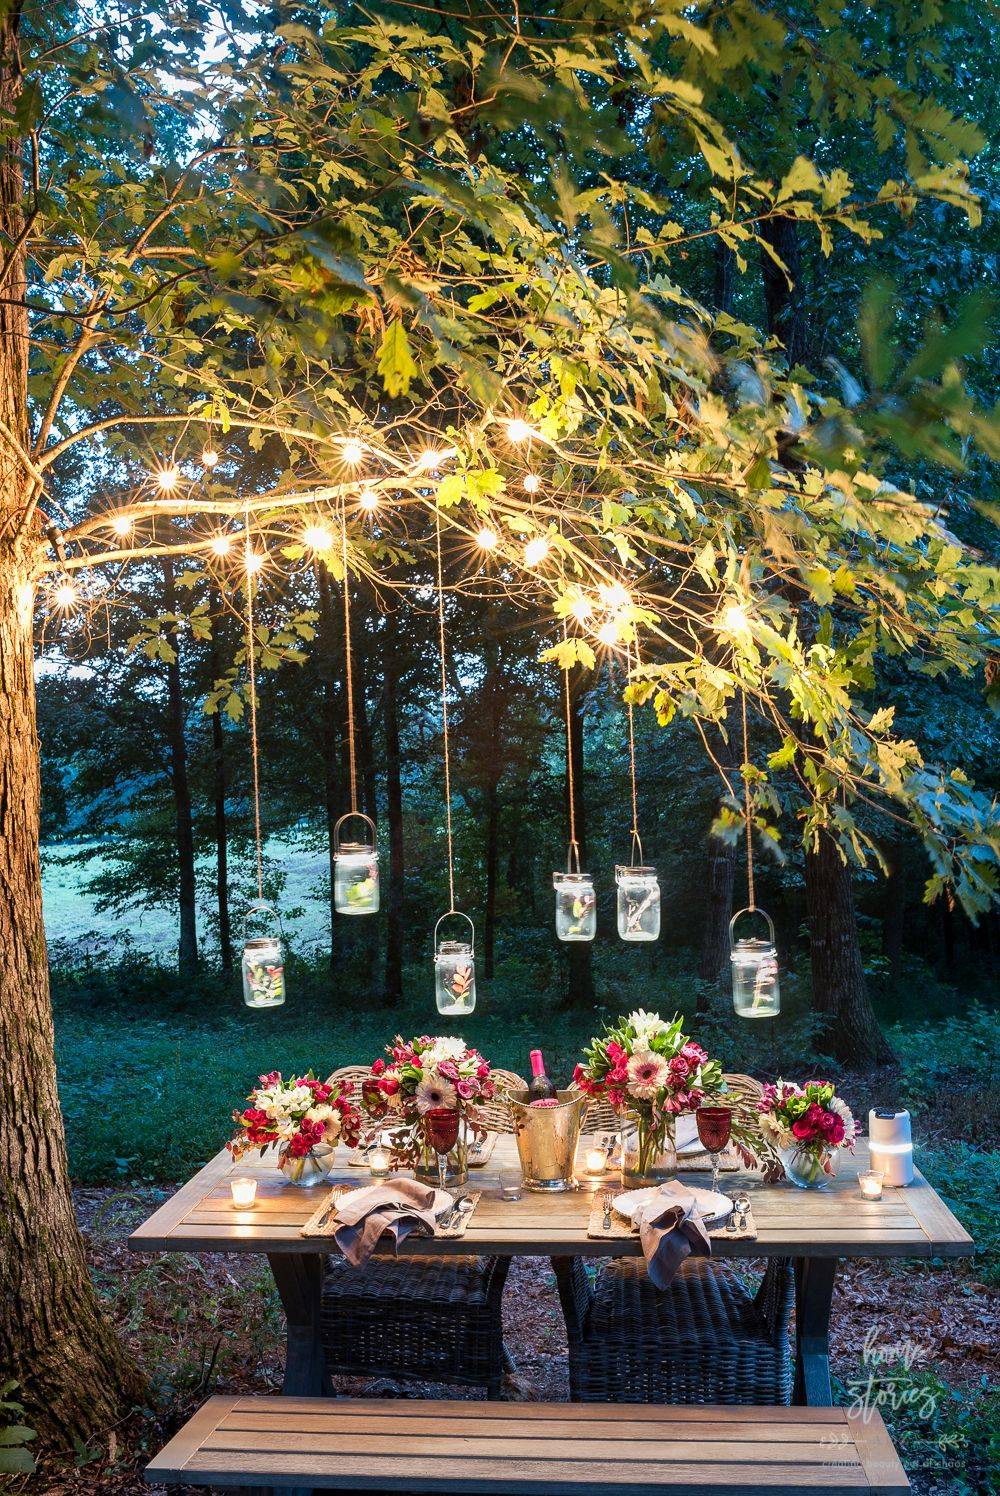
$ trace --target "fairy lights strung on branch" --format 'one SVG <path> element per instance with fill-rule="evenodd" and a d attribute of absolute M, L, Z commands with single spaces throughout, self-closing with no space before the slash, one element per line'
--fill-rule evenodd
<path fill-rule="evenodd" d="M 216 467 L 220 460 L 220 455 L 214 448 L 207 446 L 202 450 L 200 459 L 202 466 L 206 469 L 210 471 Z"/>
<path fill-rule="evenodd" d="M 160 491 L 168 494 L 173 492 L 179 485 L 181 478 L 180 468 L 176 464 L 171 464 L 157 471 L 155 475 L 156 484 Z"/>
<path fill-rule="evenodd" d="M 476 1005 L 475 951 L 475 928 L 471 917 L 455 906 L 454 855 L 451 799 L 450 742 L 448 712 L 443 569 L 440 512 L 435 508 L 435 537 L 439 652 L 443 742 L 445 817 L 449 897 L 449 908 L 436 922 L 433 935 L 436 1007 L 439 1013 L 451 1016 L 465 1015 L 472 1012 Z M 470 932 L 469 939 L 439 939 L 442 922 L 454 918 L 466 921 Z"/>
<path fill-rule="evenodd" d="M 334 906 L 338 913 L 354 916 L 377 914 L 380 903 L 380 889 L 375 823 L 358 808 L 352 630 L 351 623 L 349 558 L 346 513 L 341 513 L 341 553 L 344 620 L 350 807 L 349 812 L 339 818 L 334 828 Z M 342 839 L 342 829 L 346 822 L 363 822 L 366 832 L 365 840 L 347 841 Z"/>

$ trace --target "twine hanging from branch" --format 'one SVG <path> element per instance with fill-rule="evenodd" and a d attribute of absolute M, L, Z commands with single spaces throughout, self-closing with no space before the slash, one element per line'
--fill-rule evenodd
<path fill-rule="evenodd" d="M 745 689 L 741 689 L 741 705 L 743 749 L 744 810 L 748 884 L 748 911 L 752 913 L 756 910 L 752 836 L 752 823 L 748 769 L 750 761 L 749 752 L 746 695 Z"/>
<path fill-rule="evenodd" d="M 440 515 L 439 510 L 435 507 L 435 526 L 438 620 L 443 738 L 446 827 L 449 891 L 449 913 L 455 913 L 454 866 L 451 801 L 449 723 L 448 718 L 444 603 L 443 572 Z"/>
<path fill-rule="evenodd" d="M 344 621 L 347 708 L 350 805 L 352 815 L 358 815 L 356 765 L 354 696 L 349 576 L 348 565 L 348 542 L 346 518 L 346 508 L 342 508 L 341 517 Z"/>
<path fill-rule="evenodd" d="M 571 719 L 572 715 L 571 699 L 568 667 L 563 669 L 565 731 L 566 729 L 566 754 L 569 836 L 567 863 L 567 871 L 580 872 L 581 864 L 579 847 L 576 830 L 576 801 Z M 565 621 L 562 626 L 564 644 L 569 641 Z"/>
<path fill-rule="evenodd" d="M 641 865 L 643 861 L 643 850 L 638 824 L 638 808 L 633 703 L 627 700 L 627 711 L 630 775 L 631 807 L 632 818 L 631 829 L 631 866 Z M 629 646 L 626 656 L 626 665 L 629 677 L 632 673 L 631 650 Z M 639 663 L 638 644 L 635 644 L 635 667 L 637 672 Z M 638 861 L 635 857 L 638 848 Z"/>
<path fill-rule="evenodd" d="M 259 747 L 258 744 L 254 616 L 253 590 L 254 586 L 253 575 L 249 562 L 252 555 L 251 546 L 250 513 L 248 508 L 244 510 L 245 570 L 247 589 L 247 646 L 253 789 L 256 873 L 258 901 L 263 901 L 263 869 L 260 804 Z"/>

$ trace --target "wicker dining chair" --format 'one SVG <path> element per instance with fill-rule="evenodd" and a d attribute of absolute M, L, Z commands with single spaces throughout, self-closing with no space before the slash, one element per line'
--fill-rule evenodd
<path fill-rule="evenodd" d="M 435 1259 L 403 1254 L 397 1258 L 372 1257 L 362 1269 L 352 1268 L 341 1256 L 328 1259 L 322 1294 L 321 1323 L 326 1375 L 385 1377 L 405 1381 L 429 1381 L 484 1388 L 488 1399 L 499 1399 L 509 1360 L 503 1342 L 501 1304 L 511 1258 L 466 1256 Z M 511 1131 L 509 1111 L 499 1097 L 486 1117 L 491 1129 Z M 503 1087 L 525 1088 L 526 1082 L 509 1072 L 493 1072 Z M 353 1080 L 359 1067 L 345 1067 Z"/>

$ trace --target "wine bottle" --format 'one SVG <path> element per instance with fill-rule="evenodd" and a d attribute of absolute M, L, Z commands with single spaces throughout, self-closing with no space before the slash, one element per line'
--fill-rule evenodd
<path fill-rule="evenodd" d="M 552 1101 L 557 1099 L 557 1091 L 556 1087 L 546 1074 L 541 1049 L 535 1049 L 530 1052 L 529 1057 L 532 1075 L 528 1088 L 529 1095 L 531 1099 L 530 1104 L 534 1104 L 540 1101 Z"/>

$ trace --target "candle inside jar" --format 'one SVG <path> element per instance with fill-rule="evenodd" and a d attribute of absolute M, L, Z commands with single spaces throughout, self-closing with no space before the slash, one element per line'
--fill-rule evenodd
<path fill-rule="evenodd" d="M 247 1177 L 239 1177 L 231 1180 L 230 1184 L 232 1204 L 235 1209 L 252 1209 L 255 1205 L 257 1183 L 255 1179 Z"/>
<path fill-rule="evenodd" d="M 601 1175 L 606 1171 L 607 1163 L 607 1155 L 605 1150 L 601 1148 L 592 1148 L 586 1151 L 585 1160 L 586 1171 L 592 1175 Z"/>
<path fill-rule="evenodd" d="M 861 1195 L 867 1199 L 881 1199 L 883 1191 L 883 1177 L 880 1171 L 869 1170 L 861 1172 L 858 1177 Z"/>
<path fill-rule="evenodd" d="M 380 1179 L 388 1177 L 390 1168 L 390 1157 L 387 1151 L 381 1148 L 376 1148 L 369 1154 L 369 1164 L 371 1176 Z"/>

